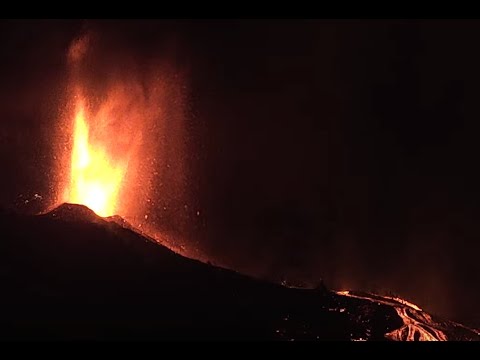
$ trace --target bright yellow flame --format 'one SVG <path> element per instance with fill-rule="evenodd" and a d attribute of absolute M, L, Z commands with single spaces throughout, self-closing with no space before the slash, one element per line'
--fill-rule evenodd
<path fill-rule="evenodd" d="M 97 214 L 104 217 L 114 215 L 118 204 L 119 193 L 126 170 L 126 163 L 113 163 L 105 144 L 93 144 L 90 134 L 90 130 L 85 115 L 85 111 L 83 106 L 79 106 L 75 118 L 73 137 L 73 146 L 71 160 L 70 185 L 67 196 L 67 201 L 76 204 L 82 204 L 88 207 Z"/>

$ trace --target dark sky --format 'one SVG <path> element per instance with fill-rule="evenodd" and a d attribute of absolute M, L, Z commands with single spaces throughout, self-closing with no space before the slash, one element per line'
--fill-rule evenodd
<path fill-rule="evenodd" d="M 141 59 L 160 54 L 188 70 L 188 140 L 192 173 L 188 181 L 193 203 L 202 210 L 201 225 L 192 222 L 188 236 L 215 262 L 255 275 L 279 279 L 283 276 L 312 284 L 323 277 L 328 286 L 395 292 L 432 311 L 471 323 L 480 324 L 480 314 L 476 306 L 480 301 L 480 281 L 478 272 L 480 197 L 477 167 L 480 108 L 480 52 L 477 44 L 480 33 L 479 21 L 322 20 L 265 20 L 153 21 L 128 21 L 88 22 L 95 31 L 108 39 L 111 49 Z M 65 51 L 82 27 L 82 21 L 3 21 L 0 26 L 1 55 L 0 64 L 1 86 L 0 165 L 3 169 L 0 204 L 8 208 L 18 203 L 18 194 L 46 193 L 52 175 L 47 154 L 50 148 L 43 140 L 57 111 L 66 75 Z"/>

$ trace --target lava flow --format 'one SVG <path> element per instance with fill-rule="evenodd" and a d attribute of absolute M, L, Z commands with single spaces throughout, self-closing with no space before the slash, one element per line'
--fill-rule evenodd
<path fill-rule="evenodd" d="M 449 329 L 454 328 L 463 328 L 480 336 L 479 330 L 469 328 L 457 323 L 450 321 L 436 321 L 431 316 L 416 305 L 400 298 L 360 293 L 349 291 L 337 291 L 338 295 L 367 300 L 377 303 L 392 306 L 404 323 L 400 328 L 386 334 L 385 337 L 391 340 L 398 341 L 445 341 L 449 340 Z"/>

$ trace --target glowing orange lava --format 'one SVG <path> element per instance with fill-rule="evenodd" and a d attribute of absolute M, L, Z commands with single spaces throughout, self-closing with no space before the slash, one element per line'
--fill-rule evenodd
<path fill-rule="evenodd" d="M 97 144 L 93 142 L 84 106 L 80 103 L 77 107 L 74 123 L 73 138 L 73 145 L 71 159 L 70 184 L 67 195 L 67 201 L 71 203 L 82 204 L 88 207 L 100 216 L 110 216 L 115 214 L 118 204 L 119 195 L 122 184 L 128 165 L 127 161 L 114 161 L 107 147 L 108 144 Z"/>
<path fill-rule="evenodd" d="M 386 338 L 397 341 L 448 341 L 447 335 L 442 329 L 442 324 L 433 320 L 431 316 L 416 305 L 403 299 L 396 297 L 392 297 L 368 294 L 361 295 L 348 291 L 337 291 L 338 295 L 367 300 L 381 304 L 392 306 L 404 323 L 400 328 L 385 334 Z"/>
<path fill-rule="evenodd" d="M 181 208 L 188 202 L 187 193 L 183 186 L 186 178 L 184 128 L 184 76 L 167 58 L 154 56 L 137 60 L 135 52 L 127 54 L 120 51 L 101 34 L 91 30 L 85 30 L 70 46 L 66 55 L 68 71 L 55 131 L 56 142 L 54 156 L 57 175 L 54 206 L 69 203 L 84 205 L 102 217 L 117 215 L 150 236 L 157 236 L 153 214 L 157 209 L 157 200 L 168 205 L 168 209 Z M 177 217 L 171 221 L 172 226 L 181 226 L 183 218 Z M 163 232 L 158 238 L 165 239 Z"/>

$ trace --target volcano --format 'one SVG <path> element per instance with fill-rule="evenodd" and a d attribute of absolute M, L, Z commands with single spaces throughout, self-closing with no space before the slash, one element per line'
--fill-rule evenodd
<path fill-rule="evenodd" d="M 317 289 L 294 288 L 257 279 L 181 256 L 135 230 L 119 217 L 101 218 L 84 206 L 64 204 L 46 214 L 34 216 L 21 215 L 4 211 L 0 213 L 1 242 L 0 263 L 1 298 L 0 337 L 5 340 L 280 340 L 480 340 L 479 332 L 456 323 L 435 318 L 414 305 L 400 299 L 346 291 L 331 291 L 320 285 Z"/>

